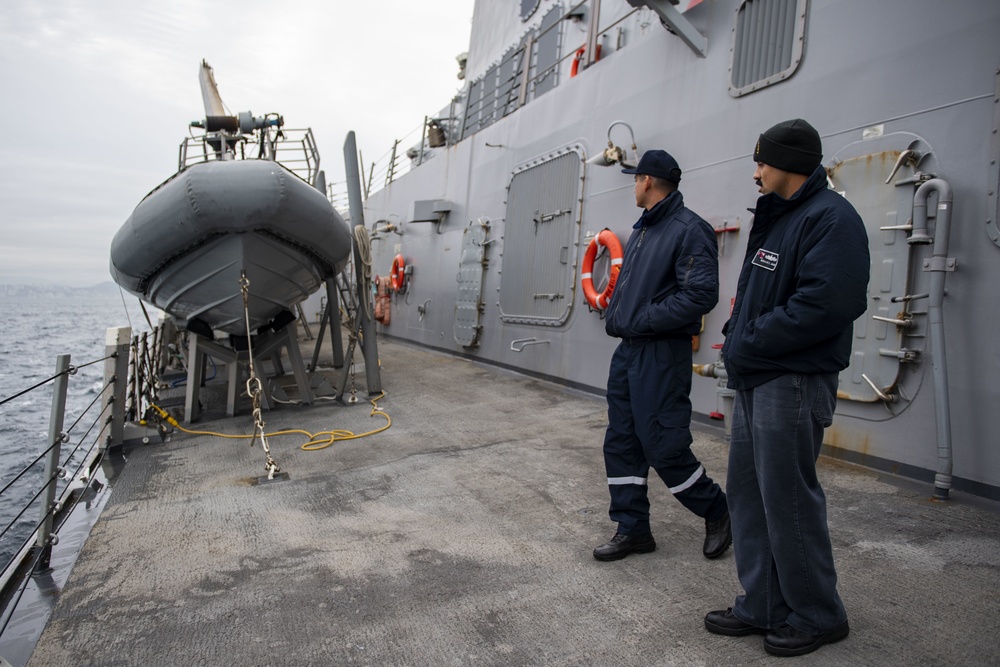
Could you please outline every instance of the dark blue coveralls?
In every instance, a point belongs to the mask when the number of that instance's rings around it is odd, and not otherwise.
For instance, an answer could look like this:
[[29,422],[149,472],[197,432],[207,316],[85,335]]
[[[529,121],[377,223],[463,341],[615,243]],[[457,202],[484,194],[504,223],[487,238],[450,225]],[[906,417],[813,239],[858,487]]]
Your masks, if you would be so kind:
[[684,206],[681,192],[675,191],[641,215],[626,245],[621,272],[606,313],[606,333],[622,339],[612,358],[607,391],[609,424],[603,446],[611,501],[609,515],[623,535],[650,533],[647,487],[649,468],[653,468],[674,496],[690,511],[713,522],[727,513],[725,493],[708,475],[690,448],[692,336],[700,331],[701,318],[717,304],[719,291],[717,243],[714,232],[707,222]]

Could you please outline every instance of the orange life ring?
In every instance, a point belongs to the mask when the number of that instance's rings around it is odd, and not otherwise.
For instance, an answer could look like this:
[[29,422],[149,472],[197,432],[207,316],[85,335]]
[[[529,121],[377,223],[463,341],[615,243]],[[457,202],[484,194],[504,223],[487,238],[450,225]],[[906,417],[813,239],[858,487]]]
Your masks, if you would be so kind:
[[[575,52],[571,67],[570,78],[575,77],[579,72],[579,66],[586,51],[586,46],[582,46]],[[594,62],[599,61],[601,57],[602,47],[601,43],[596,45]]]
[[[615,287],[623,259],[623,250],[618,238],[610,229],[606,228],[591,240],[584,255],[581,274],[583,294],[588,304],[595,310],[602,311],[607,307]],[[592,273],[595,260],[601,247],[607,248],[611,257],[611,263],[607,284],[603,292],[598,293],[594,286]]]
[[390,273],[391,284],[393,291],[398,292],[404,288],[405,274],[405,263],[402,254],[397,254],[393,261]]

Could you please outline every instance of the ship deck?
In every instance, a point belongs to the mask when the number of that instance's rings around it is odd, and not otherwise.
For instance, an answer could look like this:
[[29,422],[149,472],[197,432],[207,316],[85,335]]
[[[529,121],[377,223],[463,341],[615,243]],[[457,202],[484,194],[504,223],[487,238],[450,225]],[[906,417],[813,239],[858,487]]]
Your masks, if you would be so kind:
[[[684,510],[658,482],[650,488],[657,551],[606,564],[592,559],[591,550],[612,535],[601,447],[607,417],[603,399],[459,358],[380,338],[381,376],[386,395],[378,403],[393,423],[377,435],[337,442],[322,451],[301,450],[302,434],[269,438],[272,453],[289,480],[255,484],[264,471],[262,449],[242,441],[175,432],[167,441],[133,449],[61,593],[29,663],[32,667],[78,665],[435,665],[784,665],[764,652],[761,637],[730,638],[711,635],[702,628],[706,611],[730,606],[739,589],[732,552],[713,562],[701,557],[704,522]],[[821,465],[842,596],[849,611],[852,635],[800,660],[809,665],[995,665],[1000,658],[1000,515],[994,505],[958,494],[950,503],[932,503],[929,488],[823,458]],[[268,432],[284,429],[370,431],[386,424],[365,399],[353,405],[280,406],[264,414]],[[224,387],[210,385],[203,394],[207,413],[193,428],[235,434],[253,432],[247,404],[234,419],[224,418]],[[725,481],[727,446],[721,429],[699,424],[693,447],[715,480]],[[355,374],[364,398],[364,371]]]

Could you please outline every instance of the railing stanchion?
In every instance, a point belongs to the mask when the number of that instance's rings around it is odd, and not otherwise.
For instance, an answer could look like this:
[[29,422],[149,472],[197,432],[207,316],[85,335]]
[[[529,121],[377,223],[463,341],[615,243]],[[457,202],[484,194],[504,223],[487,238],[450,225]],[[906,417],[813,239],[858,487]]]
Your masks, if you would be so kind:
[[110,358],[105,361],[104,374],[105,395],[102,399],[102,406],[111,403],[110,428],[105,448],[123,445],[126,415],[126,394],[129,376],[129,348],[131,337],[131,327],[107,328],[106,339],[106,355]]
[[70,354],[62,354],[57,357],[56,370],[56,377],[54,381],[48,440],[50,446],[46,458],[45,479],[47,483],[40,510],[40,526],[37,532],[36,546],[41,552],[34,568],[35,573],[47,571],[50,564],[53,539],[53,530],[55,510],[54,506],[57,489],[57,474],[63,437],[63,429],[70,363]]

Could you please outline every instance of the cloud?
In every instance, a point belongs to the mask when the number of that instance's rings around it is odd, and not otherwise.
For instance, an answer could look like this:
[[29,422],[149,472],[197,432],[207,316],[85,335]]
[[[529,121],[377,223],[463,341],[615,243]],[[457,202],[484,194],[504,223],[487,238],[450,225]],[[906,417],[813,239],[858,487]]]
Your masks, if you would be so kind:
[[119,0],[13,0],[0,15],[0,89],[5,90],[5,113],[19,130],[6,135],[0,153],[0,284],[10,275],[66,284],[90,284],[107,280],[107,255],[112,237],[142,197],[176,170],[178,149],[191,121],[204,116],[197,74],[203,57],[213,67],[222,97],[231,112],[282,113],[289,127],[313,127],[329,182],[343,182],[342,146],[348,130],[356,130],[359,146],[368,161],[388,151],[393,143],[450,102],[459,86],[455,56],[467,49],[474,0],[347,2],[319,3],[309,0],[223,2],[218,0],[175,0],[169,4]]

